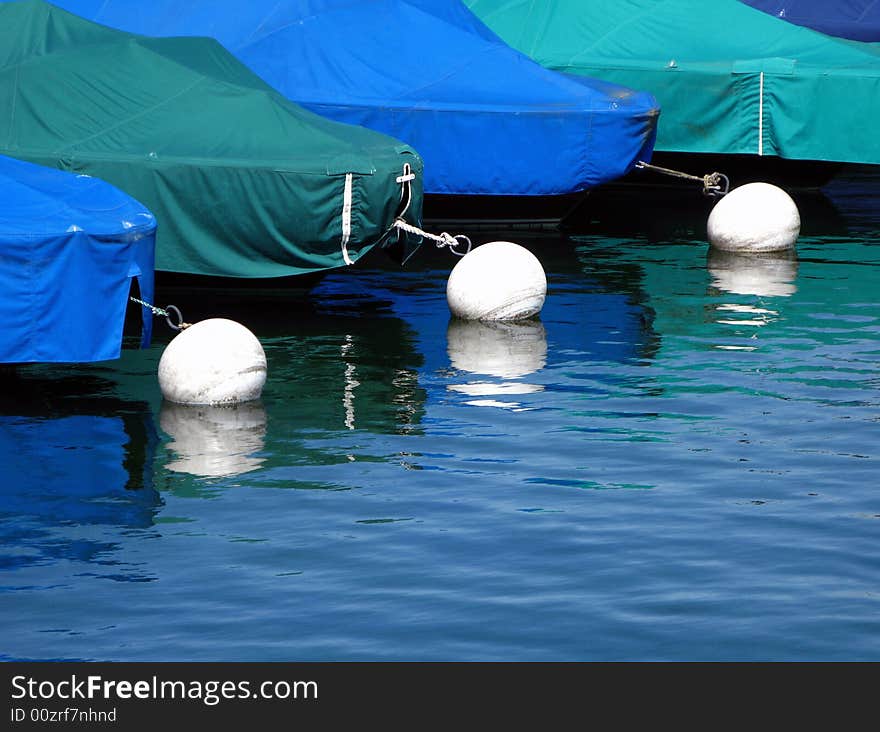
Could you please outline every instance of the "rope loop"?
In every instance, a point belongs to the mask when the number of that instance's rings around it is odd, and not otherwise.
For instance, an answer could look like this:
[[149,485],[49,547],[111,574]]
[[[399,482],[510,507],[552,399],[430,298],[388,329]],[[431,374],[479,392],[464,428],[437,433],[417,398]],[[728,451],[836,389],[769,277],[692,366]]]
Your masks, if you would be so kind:
[[639,169],[650,170],[666,175],[670,176],[702,183],[703,187],[703,194],[709,197],[722,197],[728,193],[730,184],[727,176],[718,172],[709,173],[701,177],[688,174],[683,172],[649,164],[639,160],[634,166]]
[[[166,322],[171,329],[179,332],[180,331],[190,327],[191,324],[183,322],[183,318],[179,309],[173,305],[166,305],[166,311],[167,311],[165,316]],[[171,318],[172,314],[176,317],[177,323],[173,322]]]
[[703,194],[709,197],[722,197],[728,193],[730,185],[728,177],[722,173],[716,172],[703,176]]
[[[171,329],[179,332],[191,326],[190,323],[183,322],[183,318],[179,309],[173,305],[167,305],[164,309],[134,297],[130,296],[130,300],[143,306],[151,310],[152,314],[156,316],[164,316],[167,324]],[[171,320],[172,314],[176,319],[176,323]]]
[[[434,242],[437,248],[447,247],[451,253],[461,258],[471,251],[472,245],[470,238],[464,235],[451,235],[447,232],[443,232],[439,235],[432,234],[408,223],[401,218],[397,218],[392,225],[399,230],[403,231],[423,237]],[[460,251],[458,247],[465,247],[464,251]]]
[[[436,243],[437,247],[447,246],[452,254],[459,257],[463,257],[471,251],[472,245],[470,238],[464,235],[457,235],[453,236],[443,231],[440,236],[444,239],[444,244]],[[460,246],[465,246],[464,251],[460,251],[456,248]]]

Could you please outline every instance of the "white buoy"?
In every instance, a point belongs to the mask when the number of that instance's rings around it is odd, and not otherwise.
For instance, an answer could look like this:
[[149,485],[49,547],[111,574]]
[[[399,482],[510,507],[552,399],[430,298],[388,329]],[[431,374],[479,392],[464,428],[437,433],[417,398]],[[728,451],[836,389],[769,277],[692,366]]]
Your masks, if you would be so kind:
[[800,232],[800,217],[796,204],[786,192],[773,185],[759,182],[746,184],[730,191],[715,205],[708,218],[707,231],[710,244],[720,250],[747,253],[779,251],[793,248]]
[[259,341],[250,330],[235,321],[219,318],[214,318],[195,323],[179,333],[168,345],[162,355],[158,369],[159,384],[165,400],[180,404],[203,405],[235,404],[260,398],[267,376],[267,365],[264,351]]
[[540,312],[546,296],[547,282],[544,270],[538,259],[530,251],[512,242],[497,241],[484,244],[474,249],[462,258],[451,271],[447,283],[447,299],[452,315],[467,320],[516,320],[528,318]]

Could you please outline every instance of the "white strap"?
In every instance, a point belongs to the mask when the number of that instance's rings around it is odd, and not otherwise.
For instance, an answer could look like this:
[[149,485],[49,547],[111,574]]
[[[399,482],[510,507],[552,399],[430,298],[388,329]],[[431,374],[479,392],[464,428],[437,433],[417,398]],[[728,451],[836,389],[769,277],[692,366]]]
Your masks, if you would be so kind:
[[346,265],[351,265],[354,263],[348,253],[347,248],[351,235],[352,188],[353,184],[353,173],[347,173],[345,177],[345,182],[342,215],[342,234],[341,247],[344,261]]
[[762,70],[759,77],[759,92],[758,137],[758,155],[763,157],[763,139],[764,105],[764,73]]

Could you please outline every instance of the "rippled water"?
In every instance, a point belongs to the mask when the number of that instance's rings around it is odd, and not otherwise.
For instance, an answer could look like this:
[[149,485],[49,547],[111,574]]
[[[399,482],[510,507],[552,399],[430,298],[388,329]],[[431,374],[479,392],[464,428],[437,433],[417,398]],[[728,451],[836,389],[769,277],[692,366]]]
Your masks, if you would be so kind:
[[190,321],[221,314],[242,321],[262,339],[270,366],[262,401],[236,409],[192,409],[163,404],[154,373],[169,332],[157,323],[157,341],[149,351],[126,350],[121,361],[78,367],[31,367],[6,376],[0,412],[0,568],[0,655],[8,659],[209,660],[880,660],[880,308],[880,180],[856,176],[835,181],[822,196],[799,200],[805,228],[794,259],[730,260],[707,254],[704,208],[634,196],[618,209],[600,199],[578,236],[508,234],[542,259],[551,287],[540,320],[519,324],[450,323],[444,290],[452,256],[425,246],[404,269],[377,256],[326,278],[310,292],[205,290],[173,292]]

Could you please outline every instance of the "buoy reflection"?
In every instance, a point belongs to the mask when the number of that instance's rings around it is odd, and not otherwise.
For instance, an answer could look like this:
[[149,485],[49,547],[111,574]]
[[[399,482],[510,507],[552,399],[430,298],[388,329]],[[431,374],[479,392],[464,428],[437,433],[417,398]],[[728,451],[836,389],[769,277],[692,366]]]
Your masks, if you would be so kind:
[[710,249],[707,259],[707,266],[712,278],[713,286],[728,293],[764,296],[788,297],[796,293],[797,289],[795,283],[798,268],[797,257],[793,250],[769,253],[741,254]]
[[538,320],[531,320],[511,322],[495,321],[489,322],[452,319],[447,330],[447,348],[452,368],[487,378],[449,385],[449,390],[472,397],[497,397],[492,399],[470,399],[467,404],[517,409],[522,406],[517,402],[496,398],[540,392],[544,389],[543,385],[522,381],[523,377],[536,372],[546,366],[547,344],[545,326]]
[[159,416],[160,428],[172,438],[167,448],[178,457],[165,465],[168,470],[185,473],[201,477],[223,477],[236,475],[251,471],[260,467],[264,459],[253,454],[264,449],[267,417],[262,403],[258,401],[249,402],[232,406],[200,406],[184,405],[163,401]]
[[716,323],[736,327],[741,334],[751,330],[752,334],[745,343],[732,343],[714,346],[720,350],[755,351],[757,330],[779,319],[779,313],[766,298],[789,297],[796,293],[797,259],[794,250],[768,253],[739,253],[719,251],[711,249],[707,257],[707,266],[712,279],[712,286],[722,292],[734,295],[751,295],[762,299],[755,303],[742,302],[724,303],[715,306]]

